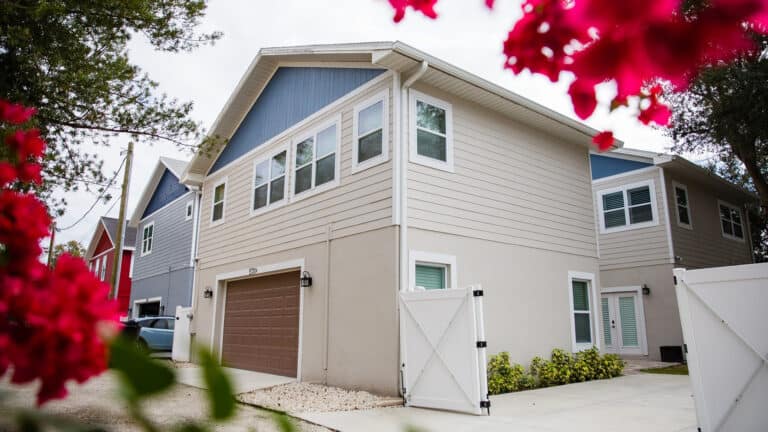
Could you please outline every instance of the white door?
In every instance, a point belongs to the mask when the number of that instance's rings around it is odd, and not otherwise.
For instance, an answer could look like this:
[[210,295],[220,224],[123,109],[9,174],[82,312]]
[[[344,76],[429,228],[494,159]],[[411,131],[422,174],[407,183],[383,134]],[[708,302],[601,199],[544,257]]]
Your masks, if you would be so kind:
[[641,300],[636,292],[623,292],[619,293],[603,293],[601,299],[601,314],[603,322],[603,335],[605,350],[617,354],[640,355],[644,354],[644,325],[641,315],[641,308],[639,304]]

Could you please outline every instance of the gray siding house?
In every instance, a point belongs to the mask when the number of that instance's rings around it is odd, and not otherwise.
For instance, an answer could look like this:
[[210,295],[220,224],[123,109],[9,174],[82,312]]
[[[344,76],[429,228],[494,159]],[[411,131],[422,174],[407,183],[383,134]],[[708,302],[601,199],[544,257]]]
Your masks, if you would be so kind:
[[611,152],[591,155],[592,186],[594,197],[599,238],[601,293],[600,291],[603,349],[629,357],[638,356],[658,360],[662,358],[662,350],[672,358],[683,355],[683,339],[673,281],[673,267],[694,269],[752,263],[752,251],[745,205],[755,201],[756,197],[682,157],[628,149],[619,149]]
[[196,213],[195,193],[178,181],[187,162],[169,158],[161,156],[130,220],[130,225],[136,227],[136,244],[133,269],[133,286],[130,303],[131,315],[135,317],[149,315],[173,315],[177,306],[188,307],[191,303],[191,297],[194,263],[193,258],[194,220]]

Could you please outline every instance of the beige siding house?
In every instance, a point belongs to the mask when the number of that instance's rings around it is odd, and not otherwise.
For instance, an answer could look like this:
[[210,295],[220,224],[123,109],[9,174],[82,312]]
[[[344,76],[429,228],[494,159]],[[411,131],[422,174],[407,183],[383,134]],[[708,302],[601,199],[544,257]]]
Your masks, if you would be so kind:
[[575,351],[600,344],[601,324],[598,313],[599,265],[590,173],[589,148],[593,130],[400,42],[261,49],[210,131],[229,140],[217,154],[196,156],[185,171],[183,181],[198,194],[200,212],[192,328],[193,342],[211,347],[226,365],[392,395],[400,393],[399,292],[416,289],[445,289],[481,284],[485,292],[487,341],[490,352],[509,351],[513,360],[524,363],[557,347]]
[[683,355],[683,340],[673,282],[673,268],[700,268],[752,263],[752,254],[745,205],[755,200],[753,196],[698,166],[680,157],[627,149],[591,156],[594,198],[599,237],[601,293],[600,304],[604,350],[628,356],[643,356],[654,360],[675,358]]

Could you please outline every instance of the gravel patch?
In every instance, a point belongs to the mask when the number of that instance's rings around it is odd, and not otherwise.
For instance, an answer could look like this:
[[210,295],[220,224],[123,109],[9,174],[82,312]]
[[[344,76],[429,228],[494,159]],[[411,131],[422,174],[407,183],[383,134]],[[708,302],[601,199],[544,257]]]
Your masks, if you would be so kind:
[[168,358],[167,362],[169,366],[176,369],[187,368],[196,368],[200,366],[196,364],[191,362],[180,362],[169,359]]
[[237,395],[238,400],[244,403],[279,411],[290,413],[325,412],[359,410],[369,409],[387,406],[400,406],[404,403],[401,398],[382,397],[363,391],[347,390],[318,384],[302,383],[291,383],[245,393]]

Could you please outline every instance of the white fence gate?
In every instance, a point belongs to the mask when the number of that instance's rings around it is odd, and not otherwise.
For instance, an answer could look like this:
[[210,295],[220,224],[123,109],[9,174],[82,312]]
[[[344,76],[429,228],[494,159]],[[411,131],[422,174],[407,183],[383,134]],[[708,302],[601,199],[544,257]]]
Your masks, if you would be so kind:
[[737,431],[768,431],[768,263],[695,270],[675,269],[676,290],[697,414],[699,429],[704,432]]
[[191,337],[189,332],[192,310],[191,306],[184,308],[180,306],[177,306],[175,316],[175,323],[172,347],[172,359],[175,361],[186,362],[190,360],[190,349]]
[[487,394],[487,372],[482,307],[482,291],[479,286],[465,289],[421,290],[400,293],[400,310],[402,365],[401,369],[406,405],[411,406],[442,409],[481,414],[483,408],[489,409],[490,405]]

